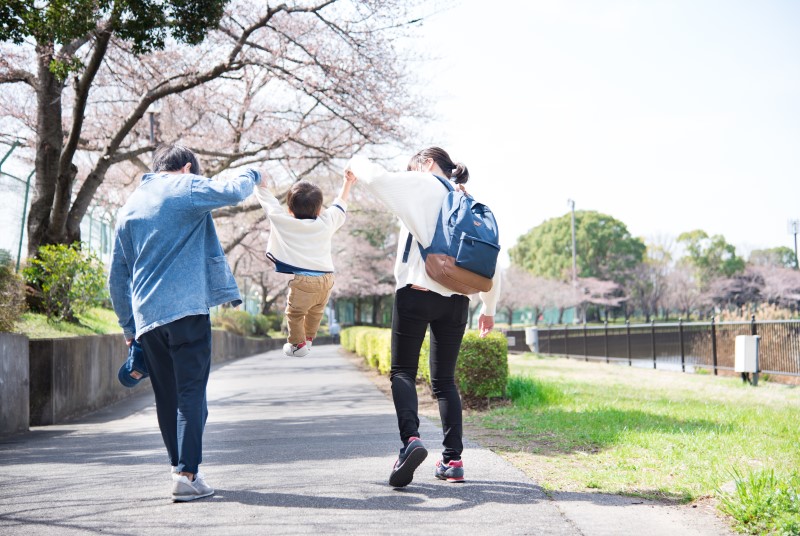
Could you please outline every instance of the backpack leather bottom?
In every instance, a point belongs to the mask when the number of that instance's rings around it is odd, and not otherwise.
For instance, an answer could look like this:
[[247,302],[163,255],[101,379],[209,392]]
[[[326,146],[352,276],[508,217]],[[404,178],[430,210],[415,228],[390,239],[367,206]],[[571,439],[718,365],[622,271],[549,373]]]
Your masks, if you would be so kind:
[[469,295],[481,292],[488,292],[492,287],[492,279],[487,278],[467,270],[455,265],[455,258],[444,254],[428,254],[425,263],[426,271],[427,275],[440,284],[453,291],[462,294]]

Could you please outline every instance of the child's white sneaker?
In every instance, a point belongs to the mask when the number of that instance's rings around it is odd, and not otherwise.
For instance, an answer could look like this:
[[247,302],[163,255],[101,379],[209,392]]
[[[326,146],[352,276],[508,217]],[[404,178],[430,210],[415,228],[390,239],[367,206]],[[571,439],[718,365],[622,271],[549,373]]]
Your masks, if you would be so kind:
[[288,342],[283,347],[284,355],[291,357],[303,357],[309,354],[310,350],[310,345],[305,342],[301,343],[298,345],[294,345]]

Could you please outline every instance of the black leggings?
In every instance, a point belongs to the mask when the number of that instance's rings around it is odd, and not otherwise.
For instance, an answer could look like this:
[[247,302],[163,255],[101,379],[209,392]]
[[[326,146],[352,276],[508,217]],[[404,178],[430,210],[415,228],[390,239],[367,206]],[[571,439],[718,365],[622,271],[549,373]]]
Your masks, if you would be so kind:
[[397,415],[401,439],[406,446],[409,437],[419,437],[418,401],[416,387],[416,379],[421,347],[429,325],[431,330],[430,349],[430,365],[432,389],[438,401],[444,436],[444,461],[459,460],[463,451],[462,436],[462,410],[461,401],[455,381],[455,370],[460,347],[467,323],[469,298],[460,294],[446,297],[431,291],[421,291],[407,286],[396,291],[392,323],[392,355],[391,378],[393,399]]

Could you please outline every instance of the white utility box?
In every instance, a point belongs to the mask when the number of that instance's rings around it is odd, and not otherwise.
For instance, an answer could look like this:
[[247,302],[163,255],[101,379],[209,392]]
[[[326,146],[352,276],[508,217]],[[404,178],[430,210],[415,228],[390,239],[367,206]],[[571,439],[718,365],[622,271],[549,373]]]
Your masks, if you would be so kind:
[[759,343],[760,337],[757,335],[740,335],[735,337],[735,372],[748,373],[755,373],[759,372]]
[[539,352],[539,348],[538,327],[530,327],[525,330],[525,339],[526,344],[532,352],[537,353]]

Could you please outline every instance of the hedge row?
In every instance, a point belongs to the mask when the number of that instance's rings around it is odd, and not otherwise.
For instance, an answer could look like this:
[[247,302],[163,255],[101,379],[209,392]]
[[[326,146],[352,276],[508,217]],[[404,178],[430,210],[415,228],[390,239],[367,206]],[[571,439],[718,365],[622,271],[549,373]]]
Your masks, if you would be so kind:
[[[493,396],[504,396],[508,377],[507,341],[504,335],[498,332],[493,332],[483,339],[476,332],[470,331],[465,334],[459,356],[456,377],[462,396],[476,398],[483,398]],[[365,327],[352,327],[342,330],[340,338],[343,347],[364,358],[367,364],[376,369],[382,374],[388,374],[391,367],[391,330],[387,328]],[[430,383],[429,352],[429,335],[426,335],[420,354],[418,380]]]

